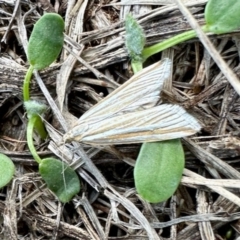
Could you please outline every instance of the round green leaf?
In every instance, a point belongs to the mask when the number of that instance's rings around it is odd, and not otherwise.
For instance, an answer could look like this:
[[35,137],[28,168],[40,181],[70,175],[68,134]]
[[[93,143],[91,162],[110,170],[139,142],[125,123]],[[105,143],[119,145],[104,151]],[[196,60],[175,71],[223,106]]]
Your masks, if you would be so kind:
[[210,31],[217,34],[226,33],[235,30],[240,27],[240,1],[234,0],[209,0],[206,6],[205,11],[206,28]]
[[164,201],[171,197],[176,190],[181,180],[185,161],[184,156],[184,152],[181,143],[179,139],[175,139],[161,142],[144,143],[141,148],[134,170],[134,177],[136,189],[140,196],[147,201],[152,203],[156,203]]
[[11,159],[5,155],[1,153],[0,154],[0,188],[1,188],[7,185],[11,180],[15,172],[15,167]]
[[38,70],[42,69],[48,66],[56,59],[60,52],[62,48],[64,39],[63,33],[64,29],[64,22],[61,16],[57,14],[53,13],[46,13],[38,20],[34,26],[32,33],[29,40],[28,49],[27,54],[28,60],[33,67]]
[[54,193],[55,193],[59,200],[64,203],[69,202],[80,190],[80,181],[75,171],[66,164],[63,162],[54,158],[45,158],[47,159],[43,159],[39,165],[39,171],[42,177],[46,183],[49,189]]

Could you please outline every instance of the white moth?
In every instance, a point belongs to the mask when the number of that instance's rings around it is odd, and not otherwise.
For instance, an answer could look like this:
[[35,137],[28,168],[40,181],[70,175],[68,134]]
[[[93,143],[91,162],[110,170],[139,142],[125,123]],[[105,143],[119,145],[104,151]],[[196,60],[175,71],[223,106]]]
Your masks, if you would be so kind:
[[136,74],[130,79],[89,110],[79,118],[75,127],[64,135],[64,141],[78,141],[93,145],[122,144],[148,142],[152,142],[179,138],[191,135],[199,131],[201,127],[195,118],[186,112],[181,106],[170,104],[165,104],[157,105],[160,99],[160,94],[164,81],[169,77],[172,63],[170,59],[165,59],[144,69]]

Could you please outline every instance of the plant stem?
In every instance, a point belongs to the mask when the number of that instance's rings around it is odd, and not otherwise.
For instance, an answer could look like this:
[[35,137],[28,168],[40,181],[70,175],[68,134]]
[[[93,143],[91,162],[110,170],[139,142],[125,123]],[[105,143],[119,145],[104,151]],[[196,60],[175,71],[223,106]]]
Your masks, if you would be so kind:
[[143,62],[147,60],[146,59],[153,55],[162,51],[177,44],[193,38],[197,36],[194,30],[190,30],[190,31],[185,32],[175,36],[162,42],[158,43],[154,45],[143,49],[142,54]]
[[33,141],[33,135],[34,127],[38,119],[37,117],[39,116],[33,116],[29,119],[27,127],[27,141],[28,147],[32,155],[35,160],[39,164],[41,163],[41,159],[38,154],[35,148]]
[[[35,68],[31,65],[30,65],[25,76],[25,78],[23,84],[23,98],[24,102],[30,100],[30,84],[32,76],[34,69]],[[44,125],[40,117],[38,116],[36,116],[35,126],[34,126],[36,130],[42,139],[46,139],[47,135],[48,135],[44,127]]]
[[133,61],[132,60],[131,64],[134,74],[135,74],[141,70],[143,69],[142,62],[137,61],[139,62]]
[[24,101],[26,101],[30,100],[29,86],[31,79],[34,68],[31,64],[30,67],[29,67],[25,76],[25,78],[23,84],[23,97]]
[[36,118],[35,125],[34,127],[40,136],[43,140],[47,138],[48,134],[45,129],[44,125],[40,116],[37,115]]

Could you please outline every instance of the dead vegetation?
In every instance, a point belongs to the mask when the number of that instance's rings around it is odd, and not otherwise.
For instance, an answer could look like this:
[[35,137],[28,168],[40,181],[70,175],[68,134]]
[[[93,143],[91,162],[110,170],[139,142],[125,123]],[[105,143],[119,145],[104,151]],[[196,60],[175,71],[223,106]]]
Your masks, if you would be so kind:
[[[176,5],[170,5],[172,1],[125,1],[99,1],[50,1],[45,0],[33,1],[18,0],[6,1],[0,2],[0,28],[1,42],[0,71],[1,151],[13,159],[17,170],[12,182],[0,192],[1,229],[0,239],[152,239],[205,240],[226,239],[226,234],[231,230],[233,235],[228,239],[236,239],[240,236],[239,207],[240,166],[239,113],[240,102],[238,95],[217,67],[198,39],[181,44],[161,54],[174,60],[172,80],[166,83],[163,95],[164,100],[183,105],[199,120],[203,127],[201,132],[195,136],[183,140],[186,153],[186,166],[181,184],[172,198],[165,202],[157,204],[150,204],[139,198],[134,188],[133,167],[140,145],[126,145],[113,147],[95,148],[79,144],[69,145],[62,145],[62,133],[83,113],[132,75],[128,57],[124,44],[124,15],[130,11],[134,13],[145,30],[148,45],[161,41],[191,28]],[[49,110],[45,117],[45,121],[50,137],[48,142],[42,142],[36,136],[35,143],[41,157],[55,155],[74,166],[82,179],[82,190],[71,202],[63,206],[45,186],[37,171],[37,165],[28,150],[26,143],[26,118],[23,106],[21,89],[24,76],[28,66],[25,50],[34,23],[45,11],[58,13],[64,17],[66,27],[64,48],[57,62],[47,69],[36,74],[31,86],[31,91],[34,98],[49,104]],[[237,31],[227,35],[211,36],[212,41],[222,57],[239,77],[239,40]],[[204,21],[203,14],[205,1],[186,1],[191,12],[201,25]],[[67,95],[62,113],[57,107],[56,99],[63,92]],[[150,63],[161,59],[159,55],[151,59]],[[62,104],[65,96],[60,96]],[[123,5],[127,2],[133,5]]]

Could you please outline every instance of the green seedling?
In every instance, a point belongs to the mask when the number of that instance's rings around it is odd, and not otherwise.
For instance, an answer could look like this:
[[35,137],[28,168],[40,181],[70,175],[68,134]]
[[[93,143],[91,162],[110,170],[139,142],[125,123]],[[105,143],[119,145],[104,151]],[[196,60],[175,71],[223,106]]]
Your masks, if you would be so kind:
[[[32,33],[30,37],[27,51],[27,55],[30,66],[26,74],[23,85],[23,96],[24,102],[30,100],[30,91],[29,87],[32,76],[34,70],[39,70],[43,69],[51,64],[58,56],[62,48],[64,39],[63,30],[64,32],[64,22],[61,16],[57,14],[53,13],[47,13],[38,20],[34,26]],[[38,118],[35,123],[35,128],[42,139],[45,139],[47,136],[44,126],[40,118]]]
[[[202,26],[203,31],[207,33],[221,34],[230,32],[240,27],[240,19],[239,15],[240,9],[240,2],[235,0],[209,0],[206,6],[204,16],[205,14],[206,25]],[[136,62],[137,58],[133,58],[132,63],[133,69],[135,69],[135,64],[138,66],[151,56],[164,50],[175,45],[196,37],[197,36],[194,30],[190,30],[182,33],[164,41],[149,47],[144,48],[140,56],[138,56],[138,59],[142,59],[141,62]],[[135,51],[135,55],[139,55],[139,51]]]
[[184,153],[180,140],[181,139],[176,139],[172,140],[164,141],[160,142],[146,143],[142,145],[140,152],[137,159],[136,164],[134,168],[134,178],[137,191],[142,198],[152,203],[156,203],[164,201],[168,199],[176,190],[181,180],[185,162]]
[[9,157],[4,154],[0,153],[0,189],[8,184],[11,180],[15,172],[15,167],[12,161]]
[[54,158],[41,159],[36,150],[34,145],[33,136],[34,129],[36,129],[41,138],[44,139],[48,137],[41,119],[41,115],[46,111],[47,107],[39,102],[30,100],[30,92],[29,87],[33,71],[43,69],[51,64],[58,56],[62,48],[64,38],[63,34],[64,28],[64,21],[60,15],[53,13],[47,13],[40,18],[34,26],[34,28],[30,37],[27,51],[27,55],[30,66],[25,77],[23,87],[23,93],[24,103],[27,113],[28,118],[27,133],[27,141],[29,149],[33,157],[39,165],[39,171],[43,179],[47,184],[48,188],[56,195],[61,202],[65,203],[71,200],[73,196],[77,194],[80,190],[80,181],[75,171],[67,165],[59,160]]
[[28,115],[28,120],[29,118],[27,129],[27,141],[29,149],[33,157],[39,165],[39,171],[43,179],[47,184],[48,188],[56,195],[61,202],[65,203],[71,200],[73,196],[75,196],[80,190],[80,182],[78,177],[75,171],[66,164],[59,160],[54,158],[41,159],[36,150],[34,145],[33,138],[33,134],[35,125],[38,120],[39,115],[43,114],[47,107],[43,104],[42,104],[32,100],[25,102],[25,107],[27,111]]
[[[183,171],[184,159],[181,142],[178,140],[173,141],[169,141],[143,144],[134,169],[134,175],[136,188],[139,194],[145,199],[150,202],[158,202],[166,200],[175,192],[176,188],[180,182],[182,173]],[[131,62],[132,68],[135,74],[142,69],[143,62],[151,56],[177,44],[193,38],[197,36],[195,31],[191,30],[183,33],[159,43],[149,47],[144,48],[145,37],[143,31],[132,16],[128,15],[126,18],[126,47],[131,58]],[[240,9],[240,1],[231,0],[227,1],[223,0],[209,0],[205,9],[205,15],[206,25],[202,27],[203,31],[209,33],[220,34],[230,32],[240,27],[240,19],[239,15]],[[162,153],[158,152],[160,148]]]
[[[154,203],[165,201],[172,196],[180,182],[183,171],[184,163],[184,156],[182,148],[181,141],[177,139],[178,140],[161,141],[163,142],[144,143],[142,146],[134,168],[134,178],[136,189],[140,196],[147,201]],[[126,46],[132,59],[132,67],[135,73],[142,69],[142,62],[138,62],[141,58],[141,53],[144,48],[144,41],[140,40],[145,38],[144,36],[137,38],[137,35],[144,35],[144,34],[140,26],[136,27],[137,21],[129,14],[126,19]],[[133,31],[128,25],[135,27],[135,31]],[[132,37],[138,41],[129,41]],[[131,44],[135,44],[133,48],[129,48]]]
[[58,56],[62,48],[64,39],[63,30],[64,32],[64,22],[61,16],[57,14],[53,13],[47,13],[38,20],[34,26],[32,33],[29,40],[27,52],[27,56],[30,66],[25,77],[23,88],[24,101],[28,101],[30,99],[29,88],[30,81],[32,76],[33,70],[40,70],[50,65]]

